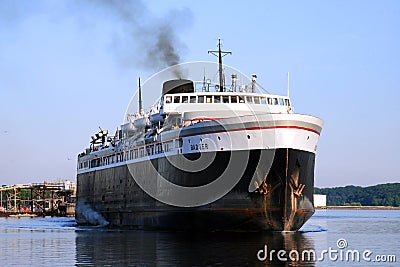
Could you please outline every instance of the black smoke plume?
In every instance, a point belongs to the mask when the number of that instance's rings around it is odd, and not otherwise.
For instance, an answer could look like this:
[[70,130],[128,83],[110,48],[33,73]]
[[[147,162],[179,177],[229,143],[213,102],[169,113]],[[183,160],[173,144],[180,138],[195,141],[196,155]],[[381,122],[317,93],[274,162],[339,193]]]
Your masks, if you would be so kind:
[[[143,2],[138,0],[102,0],[100,1],[94,0],[89,2],[93,8],[98,8],[103,12],[106,17],[116,20],[121,27],[118,31],[119,33],[119,38],[113,42],[113,46],[121,61],[128,65],[138,64],[148,69],[155,71],[181,63],[181,55],[184,51],[186,47],[178,37],[178,32],[184,31],[184,27],[191,24],[193,15],[189,9],[172,9],[162,18],[158,18],[151,14]],[[179,73],[175,74],[179,77]]]

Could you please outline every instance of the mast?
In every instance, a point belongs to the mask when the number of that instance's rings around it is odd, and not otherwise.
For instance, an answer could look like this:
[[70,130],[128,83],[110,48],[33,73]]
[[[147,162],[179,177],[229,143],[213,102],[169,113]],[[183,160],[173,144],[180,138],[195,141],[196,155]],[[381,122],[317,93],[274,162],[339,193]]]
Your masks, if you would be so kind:
[[138,95],[139,99],[138,101],[139,103],[139,113],[142,114],[143,107],[142,104],[142,96],[141,81],[139,76],[139,97]]
[[228,51],[222,51],[221,49],[222,43],[221,45],[221,40],[219,37],[218,42],[218,51],[208,51],[208,53],[210,53],[218,57],[219,67],[219,78],[220,92],[223,92],[224,79],[223,78],[223,72],[222,57],[223,57],[228,54],[232,54],[232,52]]

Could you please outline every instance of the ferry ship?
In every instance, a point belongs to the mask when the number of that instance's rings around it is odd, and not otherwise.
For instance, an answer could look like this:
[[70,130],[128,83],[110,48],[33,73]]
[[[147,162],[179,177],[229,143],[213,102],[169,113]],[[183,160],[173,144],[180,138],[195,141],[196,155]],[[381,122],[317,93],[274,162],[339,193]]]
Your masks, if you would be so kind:
[[230,83],[225,81],[226,73],[221,58],[229,52],[223,52],[219,41],[217,51],[208,51],[219,57],[217,75],[198,80],[183,78],[165,80],[158,85],[163,94],[157,103],[146,112],[142,107],[142,88],[139,81],[138,111],[134,114],[128,114],[125,122],[113,137],[107,130],[101,130],[93,136],[89,148],[78,155],[77,172],[77,200],[75,217],[78,224],[92,223],[93,214],[111,226],[134,229],[188,230],[207,231],[297,231],[314,213],[313,199],[315,155],[323,123],[321,119],[310,115],[296,114],[289,97],[263,92],[257,82],[257,74],[247,80],[232,71]]

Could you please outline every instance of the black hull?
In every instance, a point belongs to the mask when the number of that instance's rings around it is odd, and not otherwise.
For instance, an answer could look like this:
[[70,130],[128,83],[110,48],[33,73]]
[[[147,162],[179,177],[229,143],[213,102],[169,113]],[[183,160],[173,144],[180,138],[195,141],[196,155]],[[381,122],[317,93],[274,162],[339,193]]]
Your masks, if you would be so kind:
[[[258,162],[262,153],[260,150],[251,150],[246,169],[239,182],[222,198],[204,206],[193,208],[184,208],[167,205],[155,200],[143,191],[136,183],[126,165],[117,167],[78,174],[77,205],[76,219],[78,223],[82,224],[86,222],[83,214],[78,211],[83,202],[99,213],[114,227],[120,227],[134,229],[189,230],[206,231],[296,231],[314,214],[313,199],[315,153],[291,149],[277,149],[271,168],[264,182],[260,182],[256,191],[250,193],[248,189],[254,173],[259,169]],[[180,171],[163,158],[145,162],[135,163],[133,170],[144,175],[148,169],[154,167],[164,173],[164,177],[174,183],[189,186],[196,186],[209,183],[219,175],[226,165],[232,153],[243,153],[239,151],[234,152],[222,151],[217,153],[216,157],[211,165],[205,170],[191,173]]]

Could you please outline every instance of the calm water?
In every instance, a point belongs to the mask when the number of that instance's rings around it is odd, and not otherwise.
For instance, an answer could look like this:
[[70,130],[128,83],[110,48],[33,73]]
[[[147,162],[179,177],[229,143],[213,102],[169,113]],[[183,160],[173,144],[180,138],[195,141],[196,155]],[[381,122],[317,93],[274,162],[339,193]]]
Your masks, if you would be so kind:
[[[400,266],[400,210],[358,210],[354,211],[340,210],[319,210],[298,233],[275,233],[271,234],[251,233],[184,233],[164,232],[120,231],[94,227],[77,227],[73,218],[0,218],[0,266],[256,266],[336,266],[340,265],[369,266]],[[387,261],[393,254],[398,262],[371,262],[378,256]],[[278,259],[277,254],[281,249],[281,259],[287,258],[286,262]],[[321,251],[331,249],[331,255],[327,252],[321,256]],[[258,260],[257,253],[262,260],[267,251],[267,258],[263,261]],[[315,259],[312,255],[310,251],[315,251]],[[363,259],[363,253],[367,253],[365,257],[368,262]],[[347,254],[350,262],[345,262]],[[361,261],[357,260],[357,252]]]

